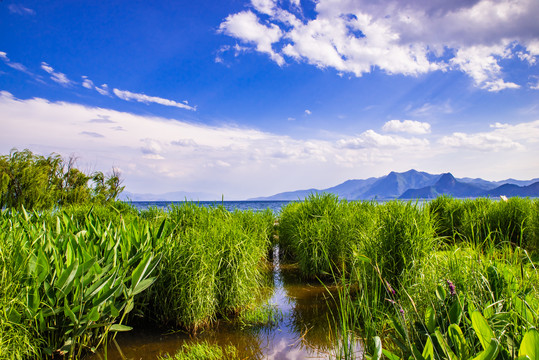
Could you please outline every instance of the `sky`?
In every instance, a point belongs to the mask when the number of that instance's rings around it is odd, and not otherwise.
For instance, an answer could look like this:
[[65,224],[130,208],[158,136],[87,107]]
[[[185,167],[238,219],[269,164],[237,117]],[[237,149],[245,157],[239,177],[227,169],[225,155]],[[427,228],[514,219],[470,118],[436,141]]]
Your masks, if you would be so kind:
[[495,181],[511,178],[526,180],[539,177],[539,1],[535,0],[334,0],[62,1],[0,0],[0,154],[9,154],[12,148],[27,149],[42,155],[76,156],[78,167],[87,172],[120,170],[127,191],[135,193],[198,192],[229,201],[300,189],[332,187],[349,179],[361,179],[414,169],[435,174],[450,172],[457,177],[478,177]]

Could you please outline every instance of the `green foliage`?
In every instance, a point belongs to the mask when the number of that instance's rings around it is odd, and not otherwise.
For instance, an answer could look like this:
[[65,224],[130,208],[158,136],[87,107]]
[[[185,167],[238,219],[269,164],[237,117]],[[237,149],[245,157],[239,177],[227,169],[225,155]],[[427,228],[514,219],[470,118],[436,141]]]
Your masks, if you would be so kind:
[[328,275],[333,271],[340,271],[351,259],[351,252],[355,244],[357,244],[361,235],[369,232],[373,224],[372,217],[375,207],[374,203],[364,202],[346,202],[331,194],[312,194],[304,202],[290,203],[281,211],[278,230],[280,250],[284,258],[297,260],[303,275],[307,277],[312,277]]
[[70,358],[79,357],[83,350],[97,346],[106,340],[108,333],[130,329],[120,325],[133,308],[135,296],[147,289],[155,279],[152,275],[159,259],[153,250],[156,239],[151,228],[134,223],[113,225],[102,221],[89,212],[84,222],[76,223],[67,211],[48,216],[34,212],[29,213],[24,210],[20,212],[3,211],[0,216],[0,248],[12,248],[9,264],[2,264],[3,272],[10,274],[6,285],[19,291],[2,295],[3,298],[12,296],[0,319],[27,329],[34,335],[43,355],[66,355]]
[[492,246],[507,242],[513,245],[536,250],[539,243],[538,218],[539,201],[517,197],[511,198],[507,201],[498,200],[498,201],[484,198],[461,200],[454,199],[443,195],[429,203],[428,207],[436,222],[437,235],[444,237],[447,244],[455,244],[463,242],[471,243],[486,249]]
[[158,278],[155,284],[145,297],[144,312],[159,323],[185,327],[194,332],[208,325],[219,315],[229,316],[237,314],[246,307],[254,303],[264,282],[263,273],[265,258],[271,245],[269,232],[273,225],[273,217],[265,213],[257,213],[250,211],[238,211],[230,212],[222,207],[200,207],[189,203],[179,206],[172,206],[167,213],[168,222],[166,230],[169,234],[159,246],[159,250],[162,254],[162,260],[158,268]]
[[[0,156],[0,208],[21,208],[41,210],[69,204],[98,203],[104,203],[114,201],[123,190],[122,181],[117,170],[113,169],[112,175],[106,176],[100,171],[88,176],[75,167],[75,158],[71,157],[67,161],[56,154],[52,154],[47,157],[34,154],[28,149],[21,151],[14,149],[7,155]],[[89,182],[93,182],[93,187],[89,187]]]

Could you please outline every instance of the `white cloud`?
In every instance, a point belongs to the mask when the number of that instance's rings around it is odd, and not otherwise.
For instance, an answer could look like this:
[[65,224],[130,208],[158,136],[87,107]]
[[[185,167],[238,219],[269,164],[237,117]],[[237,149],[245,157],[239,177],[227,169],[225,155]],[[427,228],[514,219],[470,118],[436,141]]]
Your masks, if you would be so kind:
[[82,76],[83,82],[82,81],[82,86],[88,89],[95,90],[100,94],[105,96],[109,95],[108,85],[106,84],[101,85],[100,87],[95,85],[92,80],[91,80],[86,76]]
[[25,7],[20,4],[10,4],[9,3],[8,8],[11,14],[12,13],[20,15],[35,15],[35,11],[31,9]]
[[273,61],[280,65],[284,65],[284,58],[273,50],[272,45],[280,40],[282,35],[282,32],[278,26],[274,24],[267,26],[264,25],[259,22],[257,17],[252,11],[245,11],[235,14],[229,15],[219,27],[219,31],[226,34],[240,39],[245,42],[254,43],[257,51],[268,54]]
[[129,101],[133,100],[139,102],[146,103],[144,104],[154,103],[166,106],[176,107],[189,110],[196,111],[196,107],[194,107],[187,105],[182,102],[176,102],[176,101],[148,95],[138,93],[134,93],[125,90],[121,90],[114,88],[113,93],[119,98],[123,100]]
[[446,136],[440,139],[440,144],[460,149],[464,148],[472,150],[485,151],[501,151],[514,149],[518,149],[522,147],[519,143],[507,138],[493,134],[485,133],[475,134],[469,135],[464,133],[456,132],[450,136]]
[[313,113],[308,109],[306,109],[305,112],[306,115],[310,115]]
[[109,95],[109,91],[108,86],[107,84],[103,84],[99,87],[100,86],[96,86],[94,87],[97,92],[102,95]]
[[7,53],[0,51],[0,59],[8,66],[14,69],[25,73],[30,76],[35,77],[35,75],[31,72],[22,64],[15,62],[11,62],[7,55]]
[[253,6],[258,12],[263,13],[269,15],[273,15],[274,13],[275,5],[276,5],[274,1],[272,0],[251,0],[251,2]]
[[51,80],[52,80],[58,83],[63,86],[69,86],[73,84],[73,82],[72,81],[68,79],[66,75],[62,73],[54,71],[54,70],[50,65],[45,62],[41,62],[41,68],[45,71],[51,75]]
[[478,87],[494,92],[519,87],[516,83],[504,80],[501,60],[511,58],[534,64],[539,53],[539,3],[535,0],[415,1],[400,2],[392,0],[373,1],[365,0],[320,0],[316,2],[315,17],[311,19],[298,18],[294,13],[301,9],[299,1],[287,2],[268,0],[252,0],[253,7],[256,12],[246,11],[230,15],[220,25],[221,32],[247,43],[254,43],[257,51],[269,54],[273,60],[282,65],[287,57],[299,62],[305,62],[321,68],[334,68],[340,73],[351,73],[357,76],[379,69],[389,74],[417,75],[437,70],[446,71],[462,71],[469,75]]
[[510,150],[515,150],[522,151],[534,146],[539,142],[539,120],[535,121],[513,125],[509,124],[503,124],[498,122],[490,125],[492,131],[469,134],[457,132],[449,136],[444,136],[439,140],[440,144],[458,149],[466,148],[465,149],[488,152],[502,152]]
[[82,86],[88,89],[93,89],[95,86],[93,82],[85,76],[82,76],[83,79]]
[[[422,137],[380,134],[370,129],[356,136],[330,135],[325,139],[298,139],[252,129],[227,126],[208,126],[188,123],[180,120],[138,115],[107,109],[62,102],[52,102],[38,98],[21,100],[4,91],[0,91],[0,119],[2,126],[0,133],[0,153],[8,153],[13,146],[21,149],[28,148],[41,154],[56,152],[64,156],[77,154],[82,169],[107,171],[113,166],[123,169],[127,190],[140,193],[163,193],[169,191],[195,191],[225,194],[226,199],[265,195],[295,189],[315,187],[321,188],[333,186],[347,179],[385,175],[389,170],[404,171],[413,168],[434,172],[451,171],[457,173],[467,166],[477,173],[466,172],[461,176],[483,176],[491,175],[531,178],[539,165],[536,155],[539,151],[539,121],[515,124],[493,124],[489,132],[474,134],[456,134],[437,139],[438,135],[426,134]],[[491,165],[500,161],[506,165],[502,168]],[[485,148],[499,151],[477,151]]]
[[379,134],[372,130],[367,130],[358,136],[353,138],[342,139],[338,141],[338,145],[344,148],[354,149],[375,148],[414,148],[423,149],[429,146],[429,139],[409,138],[399,136],[385,135]]
[[511,56],[507,51],[508,43],[492,46],[472,46],[465,48],[458,49],[455,57],[451,59],[451,64],[455,66],[459,69],[467,73],[474,81],[475,85],[489,91],[494,92],[510,88],[519,88],[520,86],[510,82],[506,82],[500,78],[501,74],[501,68],[496,57],[505,58]]
[[402,121],[398,120],[390,120],[383,125],[382,130],[388,132],[402,132],[406,133],[419,135],[420,134],[427,134],[431,132],[431,127],[429,123],[410,120],[406,120]]

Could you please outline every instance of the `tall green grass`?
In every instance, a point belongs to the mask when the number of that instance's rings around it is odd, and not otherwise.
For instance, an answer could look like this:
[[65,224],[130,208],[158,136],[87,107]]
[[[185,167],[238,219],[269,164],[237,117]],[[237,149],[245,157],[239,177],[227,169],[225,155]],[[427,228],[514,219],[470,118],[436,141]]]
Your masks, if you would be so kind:
[[419,357],[433,353],[435,358],[449,356],[449,351],[458,352],[451,338],[456,331],[461,331],[469,346],[469,353],[477,355],[489,347],[476,333],[489,328],[495,338],[498,353],[505,358],[516,357],[524,337],[528,336],[525,347],[532,343],[530,329],[538,325],[539,301],[538,276],[535,262],[537,257],[539,206],[537,200],[514,198],[504,201],[488,199],[460,200],[442,196],[425,205],[393,201],[384,203],[346,202],[329,195],[315,195],[300,203],[290,204],[280,213],[279,238],[289,258],[296,260],[306,276],[320,276],[329,271],[340,290],[334,298],[339,310],[334,314],[333,334],[340,334],[335,340],[337,358],[350,359],[359,356],[353,352],[354,335],[362,337],[368,355],[377,359],[382,353],[382,342],[386,356]]
[[171,207],[168,214],[170,233],[159,246],[159,250],[162,254],[162,260],[158,268],[156,283],[144,297],[147,316],[161,323],[188,328],[194,332],[208,325],[219,316],[228,316],[237,314],[244,308],[254,303],[264,281],[263,273],[267,254],[270,248],[273,223],[273,215],[269,212],[256,213],[251,211],[238,211],[230,212],[222,207],[199,207],[193,204]]

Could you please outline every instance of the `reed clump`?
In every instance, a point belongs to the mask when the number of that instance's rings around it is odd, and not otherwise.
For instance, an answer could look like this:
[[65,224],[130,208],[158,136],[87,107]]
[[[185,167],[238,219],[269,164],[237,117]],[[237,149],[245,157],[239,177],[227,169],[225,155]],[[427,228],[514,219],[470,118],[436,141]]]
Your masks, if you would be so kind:
[[[329,268],[339,292],[333,298],[338,309],[334,315],[335,353],[339,358],[350,359],[363,355],[354,351],[356,341],[361,337],[369,358],[379,358],[384,354],[388,358],[488,357],[515,358],[537,344],[535,328],[539,325],[539,274],[537,270],[538,219],[539,200],[512,198],[507,201],[489,199],[459,200],[444,196],[427,203],[394,202],[378,203],[340,201],[333,196],[316,195],[299,204],[291,204],[281,211],[279,234],[289,258],[297,260],[305,276],[322,276]],[[324,259],[317,259],[306,244],[314,244]],[[482,341],[485,333],[492,334],[492,341]]]
[[273,216],[267,212],[238,211],[230,212],[220,206],[214,207],[199,207],[193,204],[171,207],[167,214],[169,233],[158,247],[163,257],[157,271],[157,281],[144,298],[146,316],[160,323],[187,328],[194,332],[206,326],[220,316],[236,315],[244,308],[254,303],[265,280],[263,273],[267,255],[271,242]]

